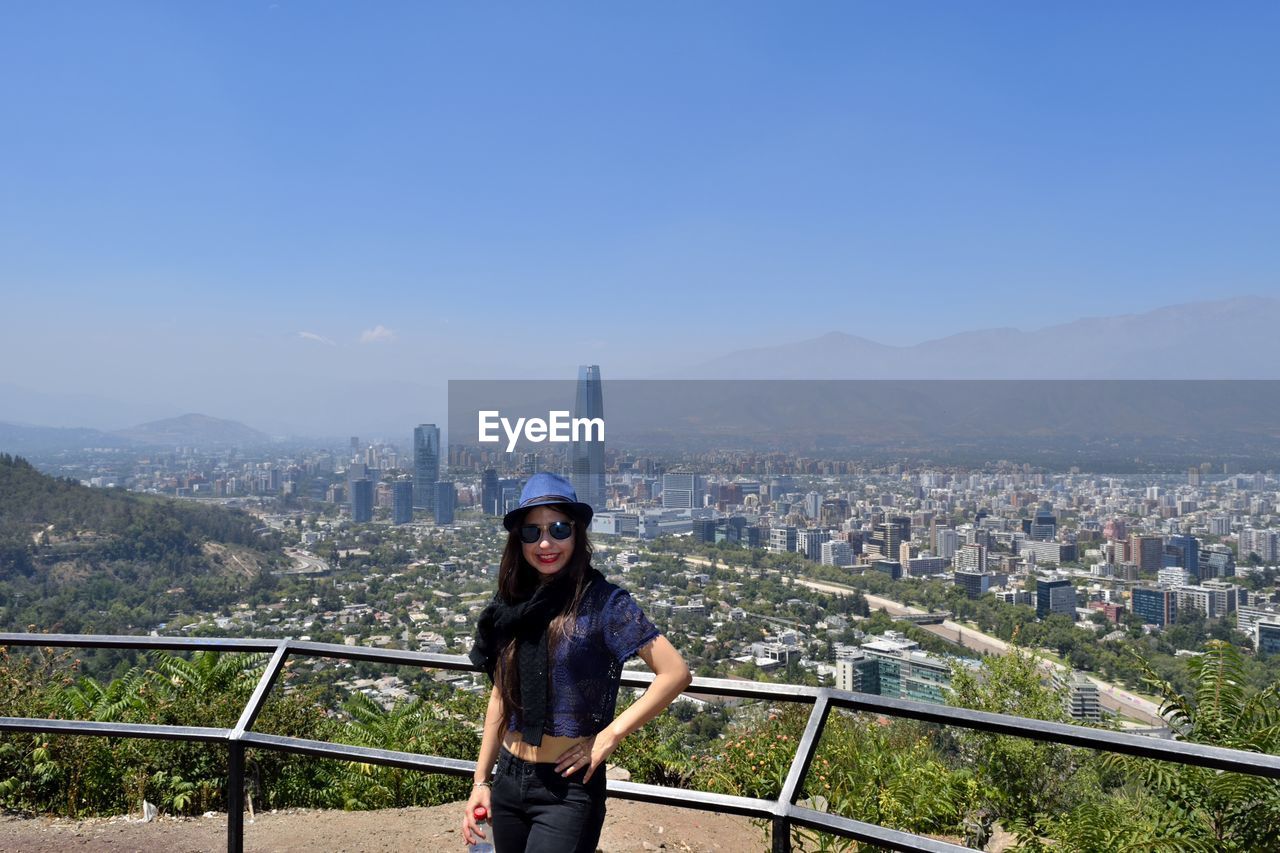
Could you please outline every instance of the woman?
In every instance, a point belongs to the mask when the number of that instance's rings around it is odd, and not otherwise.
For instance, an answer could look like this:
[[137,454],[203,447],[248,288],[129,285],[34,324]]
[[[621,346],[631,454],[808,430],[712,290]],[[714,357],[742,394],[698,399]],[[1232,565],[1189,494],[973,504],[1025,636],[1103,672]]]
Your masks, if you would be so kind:
[[[626,591],[612,584],[592,567],[587,530],[593,510],[577,500],[572,484],[558,475],[538,472],[523,489],[519,506],[503,518],[509,536],[500,566],[497,595],[480,616],[471,657],[493,680],[472,791],[463,820],[463,840],[473,844],[479,834],[472,813],[481,805],[491,814],[493,842],[499,853],[595,851],[605,813],[605,763],[622,739],[664,710],[692,681],[681,655],[657,630]],[[643,696],[614,719],[622,663],[638,654],[656,675]]]

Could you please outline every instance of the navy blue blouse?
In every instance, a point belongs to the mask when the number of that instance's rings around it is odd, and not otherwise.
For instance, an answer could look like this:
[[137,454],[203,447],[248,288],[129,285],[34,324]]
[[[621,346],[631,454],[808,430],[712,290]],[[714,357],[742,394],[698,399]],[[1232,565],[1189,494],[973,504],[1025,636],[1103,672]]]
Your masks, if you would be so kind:
[[[627,591],[599,578],[585,592],[573,631],[552,648],[547,713],[543,735],[577,737],[596,734],[614,719],[622,665],[660,634]],[[512,714],[509,719],[509,731],[519,730],[518,715]]]

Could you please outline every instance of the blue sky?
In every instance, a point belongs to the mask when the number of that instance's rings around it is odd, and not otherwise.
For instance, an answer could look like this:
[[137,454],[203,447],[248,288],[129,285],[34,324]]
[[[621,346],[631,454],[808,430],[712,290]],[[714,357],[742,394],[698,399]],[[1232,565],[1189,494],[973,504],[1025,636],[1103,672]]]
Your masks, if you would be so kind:
[[1273,3],[676,3],[612,4],[274,2],[9,4],[0,36],[0,280],[9,321],[0,344],[0,383],[237,414],[270,408],[283,386],[313,396],[471,376],[560,375],[589,360],[637,376],[749,346],[804,340],[836,329],[899,345],[992,325],[1024,328],[1246,294],[1277,296],[1280,264],[1280,109],[1279,6]]

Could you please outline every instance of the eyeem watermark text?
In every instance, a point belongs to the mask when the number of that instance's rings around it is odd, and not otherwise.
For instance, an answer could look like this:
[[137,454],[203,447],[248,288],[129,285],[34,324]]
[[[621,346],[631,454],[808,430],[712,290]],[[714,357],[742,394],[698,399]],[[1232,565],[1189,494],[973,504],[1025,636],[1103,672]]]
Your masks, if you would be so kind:
[[605,425],[602,418],[572,418],[568,410],[550,411],[547,418],[517,418],[513,423],[496,410],[479,410],[478,415],[478,440],[482,443],[497,443],[501,441],[500,428],[507,438],[506,452],[513,453],[521,437],[532,443],[552,442],[563,443],[582,441],[603,441]]

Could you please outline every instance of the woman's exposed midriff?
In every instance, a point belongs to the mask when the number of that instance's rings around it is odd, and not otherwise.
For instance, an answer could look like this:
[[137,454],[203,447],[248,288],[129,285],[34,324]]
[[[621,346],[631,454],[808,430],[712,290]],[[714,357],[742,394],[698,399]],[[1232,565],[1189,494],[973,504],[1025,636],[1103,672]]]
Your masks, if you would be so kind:
[[508,731],[504,734],[503,746],[517,757],[527,762],[538,763],[556,763],[564,753],[573,746],[588,741],[587,737],[572,737],[544,735],[540,745],[536,746],[524,742],[521,733],[517,731]]

